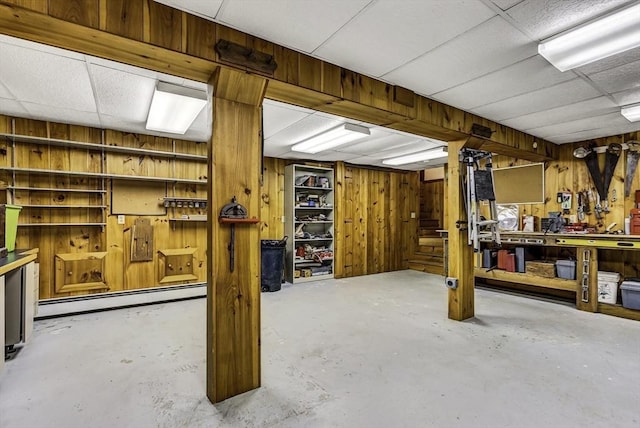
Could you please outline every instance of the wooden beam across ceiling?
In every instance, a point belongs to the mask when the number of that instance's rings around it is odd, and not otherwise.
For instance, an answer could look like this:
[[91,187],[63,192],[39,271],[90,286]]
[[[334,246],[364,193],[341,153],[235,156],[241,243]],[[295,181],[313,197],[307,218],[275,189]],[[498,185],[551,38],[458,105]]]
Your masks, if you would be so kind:
[[278,67],[268,79],[269,83],[266,97],[272,99],[444,141],[460,140],[469,136],[472,123],[479,123],[494,130],[493,144],[482,148],[494,150],[499,154],[535,161],[557,158],[557,146],[532,136],[405,90],[400,100],[392,85],[319,60],[224,26],[148,0],[98,0],[99,7],[89,7],[96,1],[74,0],[26,3],[22,0],[0,0],[0,33],[185,78],[206,83],[213,71],[219,66],[254,74],[260,73],[224,61],[214,49],[215,43],[223,39],[273,57]]

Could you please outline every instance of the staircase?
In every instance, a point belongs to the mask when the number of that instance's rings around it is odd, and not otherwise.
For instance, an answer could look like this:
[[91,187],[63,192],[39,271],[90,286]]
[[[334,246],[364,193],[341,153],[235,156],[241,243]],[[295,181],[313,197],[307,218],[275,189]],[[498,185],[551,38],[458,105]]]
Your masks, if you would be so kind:
[[444,275],[444,264],[443,239],[438,236],[420,236],[418,246],[412,257],[409,261],[409,269],[435,274]]

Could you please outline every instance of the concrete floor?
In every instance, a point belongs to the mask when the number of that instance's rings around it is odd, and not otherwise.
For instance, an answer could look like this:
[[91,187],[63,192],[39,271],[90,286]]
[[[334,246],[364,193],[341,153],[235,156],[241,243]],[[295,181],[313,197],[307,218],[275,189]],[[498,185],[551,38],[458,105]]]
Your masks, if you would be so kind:
[[32,341],[6,367],[0,378],[0,427],[406,427],[640,427],[640,323],[603,315],[580,312],[570,306],[485,290],[476,290],[476,318],[462,323],[447,320],[447,293],[440,276],[404,271],[363,277],[286,286],[281,292],[262,295],[262,387],[214,406],[205,397],[205,299],[199,299],[39,321]]

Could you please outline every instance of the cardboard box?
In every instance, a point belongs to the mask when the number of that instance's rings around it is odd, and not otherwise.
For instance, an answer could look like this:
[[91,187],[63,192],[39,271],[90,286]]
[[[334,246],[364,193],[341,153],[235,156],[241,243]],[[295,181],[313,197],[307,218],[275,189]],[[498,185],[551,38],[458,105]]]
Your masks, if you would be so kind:
[[301,275],[303,278],[307,278],[312,276],[312,270],[310,269],[302,269],[301,271]]
[[539,261],[525,261],[525,268],[526,272],[531,274],[543,277],[552,278],[556,278],[555,269],[555,262]]
[[300,278],[301,274],[301,271],[299,269],[295,269],[293,273],[293,277],[296,278]]

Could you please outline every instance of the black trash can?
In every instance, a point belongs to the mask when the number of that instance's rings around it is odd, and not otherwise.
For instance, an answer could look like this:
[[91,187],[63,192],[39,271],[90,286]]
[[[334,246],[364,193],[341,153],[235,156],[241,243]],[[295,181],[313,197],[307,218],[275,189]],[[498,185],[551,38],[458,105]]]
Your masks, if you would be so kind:
[[281,289],[281,285],[283,278],[284,262],[285,258],[287,235],[281,240],[261,240],[261,290],[271,292],[278,291]]

